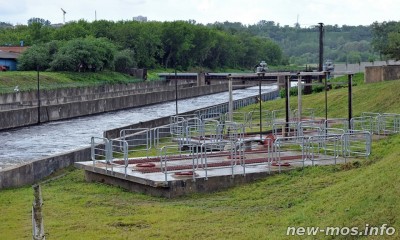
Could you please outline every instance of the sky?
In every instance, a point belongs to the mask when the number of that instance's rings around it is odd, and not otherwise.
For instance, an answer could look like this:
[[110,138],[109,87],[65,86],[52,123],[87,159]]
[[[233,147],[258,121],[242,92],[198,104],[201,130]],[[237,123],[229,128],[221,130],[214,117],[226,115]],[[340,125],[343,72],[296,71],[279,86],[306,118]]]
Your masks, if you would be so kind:
[[193,20],[203,24],[228,21],[233,22],[240,22],[244,24],[255,24],[261,20],[273,21],[282,25],[294,26],[297,21],[303,27],[310,27],[320,22],[326,25],[369,25],[374,22],[393,21],[400,21],[400,0],[394,0],[274,0],[106,0],[0,0],[0,22],[5,22],[13,24],[27,24],[28,19],[35,17],[42,18],[55,24],[64,22],[61,7],[67,12],[65,16],[66,22],[83,19],[90,22],[96,20],[109,20],[113,21],[128,20],[140,15],[147,17],[149,21]]

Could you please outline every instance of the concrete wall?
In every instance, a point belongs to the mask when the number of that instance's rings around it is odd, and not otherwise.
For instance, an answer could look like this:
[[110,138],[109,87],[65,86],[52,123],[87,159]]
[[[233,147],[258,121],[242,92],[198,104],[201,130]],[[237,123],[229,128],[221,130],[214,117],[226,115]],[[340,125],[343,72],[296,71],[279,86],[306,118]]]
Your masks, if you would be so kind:
[[90,159],[91,148],[83,148],[85,149],[76,150],[65,154],[57,155],[39,160],[23,165],[5,169],[6,170],[0,170],[0,189],[16,187],[32,184],[48,176],[58,170],[67,167],[71,165],[76,161],[86,161]]
[[400,65],[390,65],[386,66],[378,66],[366,67],[364,78],[365,83],[382,82],[380,81],[395,80],[400,79]]
[[235,186],[265,178],[272,175],[267,172],[247,173],[245,176],[237,175],[233,178],[229,175],[221,176],[214,176],[210,177],[206,180],[205,178],[197,178],[195,182],[191,179],[176,180],[168,182],[168,187],[155,187],[144,184],[141,184],[113,176],[109,176],[103,169],[98,172],[94,172],[90,169],[85,169],[85,180],[91,182],[99,182],[120,187],[130,191],[146,194],[159,197],[174,198],[195,193],[209,193],[229,188]]
[[[63,104],[59,104],[41,107],[40,112],[40,122],[45,122],[59,120],[81,116],[135,107],[139,107],[174,100],[175,98],[175,90],[169,90],[169,91],[145,93],[92,100],[87,101],[73,102]],[[26,108],[7,111],[0,111],[0,130],[30,125],[38,123],[38,107],[30,107]],[[192,87],[180,89],[178,95],[179,99],[189,98],[193,97],[222,92],[227,90],[227,84],[222,84],[218,85],[204,86],[196,87]]]
[[400,61],[389,60],[387,61],[382,61],[366,62],[362,62],[354,64],[349,64],[335,63],[334,66],[335,67],[334,71],[338,72],[349,71],[356,73],[363,72],[365,72],[366,68],[366,67],[375,66],[397,65],[400,65]]
[[[113,97],[136,94],[137,93],[143,93],[157,91],[166,91],[175,89],[175,83],[163,81],[155,81],[151,82],[142,82],[126,84],[117,84],[88,87],[65,88],[52,90],[40,90],[41,105],[59,104],[77,101],[84,101],[96,99]],[[0,105],[5,104],[10,104],[37,105],[37,90],[30,90],[32,91],[17,92],[0,95]],[[195,86],[196,81],[190,80],[182,80],[180,79],[178,83],[181,89],[192,86]]]

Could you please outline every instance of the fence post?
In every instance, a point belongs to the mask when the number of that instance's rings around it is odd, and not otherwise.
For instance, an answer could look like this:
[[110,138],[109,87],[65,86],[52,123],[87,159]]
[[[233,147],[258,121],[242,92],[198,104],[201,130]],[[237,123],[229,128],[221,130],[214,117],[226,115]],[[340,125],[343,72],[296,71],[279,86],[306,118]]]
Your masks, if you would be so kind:
[[45,240],[44,225],[43,223],[42,208],[43,203],[41,194],[41,190],[40,185],[36,184],[32,186],[34,191],[34,200],[32,206],[32,239],[35,240]]

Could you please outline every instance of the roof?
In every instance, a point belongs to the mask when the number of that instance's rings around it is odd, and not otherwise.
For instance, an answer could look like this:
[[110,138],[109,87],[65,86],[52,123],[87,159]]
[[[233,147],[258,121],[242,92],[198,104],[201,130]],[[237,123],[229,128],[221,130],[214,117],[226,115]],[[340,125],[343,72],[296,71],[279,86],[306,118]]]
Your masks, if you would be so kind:
[[0,50],[0,59],[17,59],[20,54],[18,53],[8,52]]
[[15,53],[23,53],[28,47],[12,46],[0,46],[0,51]]

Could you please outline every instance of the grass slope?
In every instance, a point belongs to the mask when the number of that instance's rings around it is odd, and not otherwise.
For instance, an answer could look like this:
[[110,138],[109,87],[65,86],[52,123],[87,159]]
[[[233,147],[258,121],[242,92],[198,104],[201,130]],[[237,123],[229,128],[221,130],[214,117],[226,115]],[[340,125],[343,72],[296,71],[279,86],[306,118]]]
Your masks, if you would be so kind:
[[[44,213],[45,229],[48,239],[280,239],[297,238],[292,236],[286,236],[287,226],[351,227],[380,226],[384,223],[396,228],[396,235],[387,239],[400,238],[400,205],[398,204],[400,193],[400,147],[400,134],[373,143],[372,154],[368,160],[360,159],[353,163],[343,165],[307,168],[303,171],[298,171],[272,176],[263,180],[211,194],[198,194],[170,200],[127,192],[122,189],[96,183],[85,183],[83,171],[71,168],[67,170],[65,176],[42,184],[42,193],[44,200]],[[0,239],[25,239],[30,236],[30,212],[33,195],[31,187],[13,189],[0,191]],[[390,99],[397,99],[398,93],[394,89],[399,89],[400,81],[381,83],[357,86],[354,92],[354,106],[355,114],[359,114],[363,111],[386,112],[399,112],[399,103]],[[329,92],[331,116],[341,115],[346,102],[347,89],[340,89]],[[304,105],[324,106],[321,94],[305,97]],[[276,109],[283,106],[283,100],[263,103],[267,108]],[[308,239],[349,239],[350,237],[331,237],[320,234]],[[386,236],[372,236],[367,239],[382,239]]]
[[[367,84],[357,83],[359,84],[353,88],[352,98],[353,96],[353,116],[359,116],[363,112],[400,113],[399,93],[400,85],[400,81],[388,81],[379,83]],[[328,118],[348,118],[348,88],[341,88],[328,91],[327,93],[328,105]],[[325,116],[325,92],[303,96],[302,105],[303,109],[310,108],[314,108],[316,111],[316,116]],[[266,110],[285,109],[285,100],[280,100],[278,101],[268,101],[262,103],[262,108]],[[289,101],[290,103],[291,109],[297,109],[297,96],[291,96]],[[254,110],[254,106],[247,106],[243,111],[250,111]],[[355,76],[359,78],[363,76],[362,74]],[[256,111],[258,111],[258,104],[257,107]]]
[[[50,89],[72,87],[78,87],[98,85],[104,84],[127,83],[140,81],[142,80],[135,79],[128,75],[115,72],[102,71],[104,72],[86,72],[82,73],[74,72],[40,72],[39,75],[41,89]],[[9,71],[7,72],[0,72],[0,93],[14,92],[14,86],[19,86],[20,91],[37,90],[37,72],[33,71]]]

